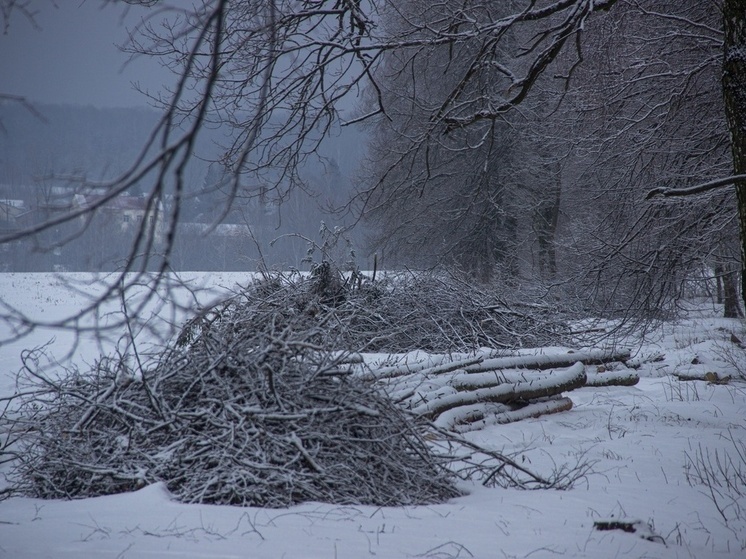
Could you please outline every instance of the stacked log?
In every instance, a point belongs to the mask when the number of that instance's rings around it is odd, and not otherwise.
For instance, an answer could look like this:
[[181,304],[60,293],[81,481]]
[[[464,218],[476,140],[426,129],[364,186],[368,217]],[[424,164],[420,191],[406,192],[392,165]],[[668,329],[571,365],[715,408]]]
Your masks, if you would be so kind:
[[624,364],[631,357],[628,350],[589,350],[556,354],[525,355],[491,358],[480,355],[453,360],[430,361],[366,370],[359,373],[362,378],[377,384],[397,403],[414,414],[432,421],[439,427],[458,432],[472,431],[491,425],[511,422],[569,410],[574,406],[572,400],[563,394],[587,386],[632,386],[640,380],[638,374]]

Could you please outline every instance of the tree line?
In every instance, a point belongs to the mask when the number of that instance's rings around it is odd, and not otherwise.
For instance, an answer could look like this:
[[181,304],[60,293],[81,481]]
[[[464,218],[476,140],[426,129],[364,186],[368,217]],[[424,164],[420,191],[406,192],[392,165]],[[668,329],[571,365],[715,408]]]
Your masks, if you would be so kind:
[[[208,0],[169,20],[160,9],[133,30],[129,52],[157,57],[179,77],[174,87],[150,98],[161,110],[160,119],[131,166],[106,183],[111,199],[151,176],[143,194],[150,204],[167,199],[164,249],[148,266],[163,273],[172,266],[189,193],[187,171],[199,141],[216,125],[230,132],[222,137],[218,160],[226,172],[219,221],[229,215],[239,201],[287,200],[291,193],[312,187],[303,173],[304,163],[318,159],[323,140],[340,129],[365,128],[370,140],[366,160],[346,206],[352,221],[365,224],[369,249],[388,266],[448,266],[465,272],[473,281],[540,285],[589,311],[618,316],[661,316],[694,287],[718,289],[729,317],[741,314],[739,295],[746,291],[743,251],[746,246],[746,6],[745,0],[683,1],[621,0],[469,0],[460,3],[396,2],[389,0],[293,0],[255,1]],[[152,231],[142,230],[129,254],[133,256],[152,243]],[[128,258],[120,273],[143,272],[142,264]],[[25,233],[34,234],[77,216],[72,214]],[[151,5],[146,0],[127,0],[131,4]]]

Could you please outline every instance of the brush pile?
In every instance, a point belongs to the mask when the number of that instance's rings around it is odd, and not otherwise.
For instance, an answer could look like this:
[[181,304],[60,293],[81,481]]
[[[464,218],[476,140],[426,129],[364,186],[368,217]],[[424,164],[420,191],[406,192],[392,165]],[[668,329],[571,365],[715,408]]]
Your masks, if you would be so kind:
[[249,307],[258,299],[268,296],[280,299],[291,309],[310,318],[324,311],[333,312],[335,320],[325,326],[330,331],[325,341],[329,349],[393,353],[403,353],[417,350],[435,353],[468,352],[481,347],[512,350],[523,347],[541,347],[569,339],[568,317],[554,304],[526,302],[534,298],[529,294],[498,286],[488,289],[469,284],[453,276],[424,273],[390,274],[373,282],[356,271],[344,275],[333,265],[325,261],[315,267],[309,278],[280,276],[269,277],[249,287],[244,294],[244,305]]
[[57,381],[38,372],[39,353],[26,354],[21,389],[2,418],[3,455],[16,459],[10,479],[13,492],[44,498],[79,498],[129,491],[162,480],[178,500],[188,502],[278,507],[306,501],[320,501],[347,504],[397,505],[441,502],[458,494],[443,461],[432,455],[413,419],[373,387],[339,369],[340,355],[324,351],[337,317],[326,311],[292,308],[281,292],[267,293],[263,285],[191,322],[175,345],[167,348],[152,366],[141,370],[123,356],[101,359],[89,372],[69,371]]
[[[445,352],[487,345],[495,347],[540,343],[556,336],[561,323],[540,311],[520,313],[482,292],[434,276],[408,277],[374,283],[355,275],[346,278],[328,265],[319,265],[309,278],[268,277],[249,286],[226,302],[206,310],[186,324],[176,340],[146,362],[138,354],[103,357],[89,371],[67,370],[49,376],[41,371],[42,350],[26,352],[16,395],[6,400],[0,419],[0,462],[12,462],[6,493],[46,498],[79,498],[130,491],[155,482],[164,482],[177,500],[187,502],[276,507],[308,501],[392,506],[441,502],[459,494],[454,485],[453,455],[438,455],[429,440],[444,433],[428,421],[436,414],[404,409],[374,382],[359,375],[346,361],[359,351],[408,351],[414,349]],[[515,486],[557,486],[557,480],[547,480],[496,454],[498,462],[482,470]]]

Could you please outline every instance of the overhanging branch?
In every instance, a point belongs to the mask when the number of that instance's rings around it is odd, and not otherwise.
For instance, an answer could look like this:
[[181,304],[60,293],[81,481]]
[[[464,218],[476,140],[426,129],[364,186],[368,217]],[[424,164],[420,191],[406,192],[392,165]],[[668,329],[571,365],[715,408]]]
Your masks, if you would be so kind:
[[702,194],[714,190],[742,181],[746,181],[746,174],[741,174],[723,178],[686,188],[670,188],[660,187],[653,189],[646,194],[646,199],[651,199],[657,196],[670,197],[676,197]]

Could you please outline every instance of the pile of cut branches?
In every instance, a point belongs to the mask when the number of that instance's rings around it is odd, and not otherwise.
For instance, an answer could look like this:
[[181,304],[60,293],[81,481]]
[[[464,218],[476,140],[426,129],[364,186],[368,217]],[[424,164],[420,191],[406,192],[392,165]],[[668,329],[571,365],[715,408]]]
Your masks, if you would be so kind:
[[[346,363],[355,352],[422,349],[445,352],[487,345],[500,347],[530,340],[539,343],[557,333],[559,321],[543,323],[541,313],[519,313],[486,294],[434,276],[404,276],[371,283],[354,274],[349,278],[322,264],[308,278],[275,276],[254,283],[227,301],[206,310],[187,323],[176,340],[145,363],[137,353],[101,358],[89,371],[67,370],[52,378],[38,366],[44,350],[26,352],[16,395],[6,399],[0,418],[0,462],[13,462],[6,495],[21,494],[45,498],[87,497],[128,491],[155,482],[164,482],[179,501],[277,507],[311,500],[344,504],[402,505],[440,502],[459,494],[454,485],[454,462],[467,463],[475,453],[483,456],[468,474],[517,487],[565,487],[575,479],[562,475],[539,476],[498,453],[479,448],[430,422],[433,415],[405,409]],[[440,454],[434,450],[435,438],[467,452]]]
[[290,311],[303,315],[308,319],[333,313],[334,320],[326,325],[328,332],[324,345],[329,349],[398,353],[418,350],[436,353],[467,352],[482,347],[505,349],[554,345],[570,336],[567,318],[551,305],[530,304],[509,290],[486,289],[467,284],[452,276],[424,272],[416,273],[389,274],[375,281],[367,278],[358,272],[342,273],[330,263],[324,262],[314,267],[309,277],[280,275],[270,276],[247,287],[232,303],[249,309],[254,305],[262,305],[269,298],[276,300]]
[[321,326],[335,318],[331,315],[314,318],[315,326],[269,297],[263,304],[224,306],[203,317],[203,326],[164,351],[155,365],[141,368],[123,356],[102,359],[88,372],[70,371],[56,380],[38,372],[39,353],[26,354],[21,388],[0,420],[0,433],[4,433],[3,450],[15,459],[10,479],[12,492],[44,498],[73,498],[118,493],[163,480],[178,501],[276,507],[306,501],[320,501],[347,504],[401,505],[440,502],[459,494],[442,459],[433,455],[412,417],[367,384],[338,369],[338,361],[317,342],[329,335]]

